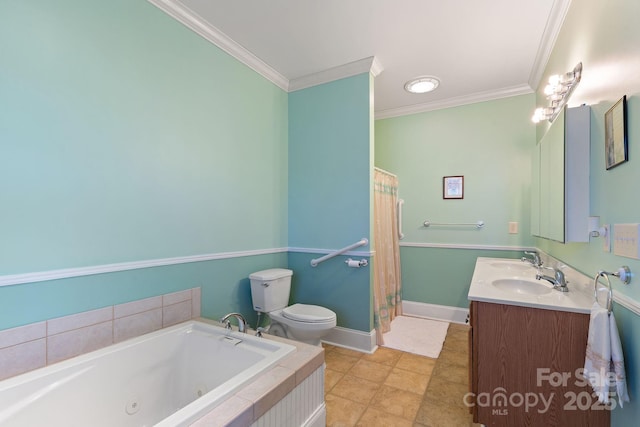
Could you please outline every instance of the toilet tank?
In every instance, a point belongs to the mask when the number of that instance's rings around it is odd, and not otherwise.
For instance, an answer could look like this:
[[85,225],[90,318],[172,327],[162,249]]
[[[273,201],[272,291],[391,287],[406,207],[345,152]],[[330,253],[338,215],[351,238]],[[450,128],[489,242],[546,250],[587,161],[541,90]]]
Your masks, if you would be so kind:
[[249,276],[251,284],[251,293],[254,310],[267,313],[288,306],[291,284],[292,270],[277,268],[254,272]]

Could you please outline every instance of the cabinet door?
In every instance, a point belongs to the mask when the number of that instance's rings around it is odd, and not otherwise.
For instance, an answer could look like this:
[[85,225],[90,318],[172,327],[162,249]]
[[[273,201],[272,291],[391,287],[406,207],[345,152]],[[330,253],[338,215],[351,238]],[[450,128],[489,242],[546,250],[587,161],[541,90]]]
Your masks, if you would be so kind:
[[532,169],[531,192],[531,234],[535,236],[541,236],[540,225],[540,165],[540,144],[537,144],[534,148],[532,158]]
[[565,224],[565,143],[564,114],[559,114],[543,138],[540,143],[540,209],[539,213],[540,229],[540,236],[561,242],[565,240],[564,228]]

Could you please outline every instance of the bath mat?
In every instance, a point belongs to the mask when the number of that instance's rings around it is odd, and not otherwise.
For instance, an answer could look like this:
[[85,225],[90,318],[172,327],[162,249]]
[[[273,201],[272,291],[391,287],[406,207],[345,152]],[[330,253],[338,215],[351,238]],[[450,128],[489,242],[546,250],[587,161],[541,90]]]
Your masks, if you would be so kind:
[[433,358],[437,358],[441,351],[447,332],[449,324],[448,322],[405,316],[397,316],[391,323],[391,331],[384,334],[384,347],[391,348]]

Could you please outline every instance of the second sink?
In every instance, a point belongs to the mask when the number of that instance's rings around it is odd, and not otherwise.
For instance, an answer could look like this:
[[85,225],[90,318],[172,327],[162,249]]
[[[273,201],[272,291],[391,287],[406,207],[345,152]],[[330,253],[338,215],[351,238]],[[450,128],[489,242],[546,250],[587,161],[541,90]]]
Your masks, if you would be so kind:
[[553,289],[543,284],[535,281],[511,278],[507,278],[505,279],[499,279],[492,281],[492,285],[500,290],[518,294],[537,295],[543,295],[551,292]]

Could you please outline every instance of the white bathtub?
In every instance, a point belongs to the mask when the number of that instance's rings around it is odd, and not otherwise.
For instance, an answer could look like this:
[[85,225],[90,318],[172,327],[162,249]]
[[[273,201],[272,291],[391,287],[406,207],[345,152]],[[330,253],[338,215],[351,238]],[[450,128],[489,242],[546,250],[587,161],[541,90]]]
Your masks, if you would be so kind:
[[5,380],[0,382],[0,426],[111,426],[187,426],[214,408],[241,387],[295,349],[290,345],[235,332],[231,333],[220,327],[197,321],[190,321],[117,344]]

